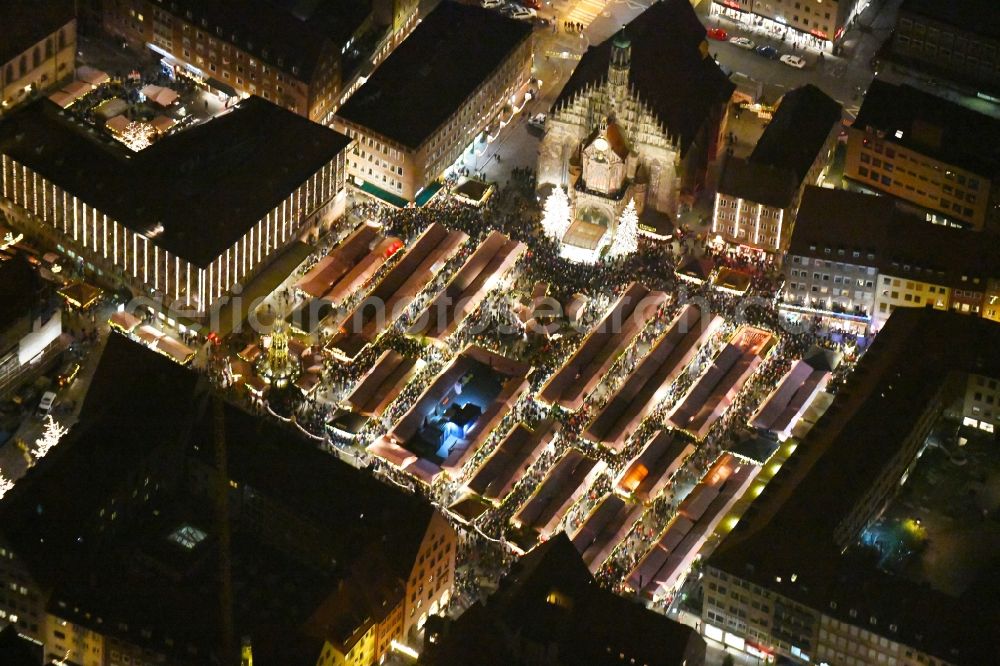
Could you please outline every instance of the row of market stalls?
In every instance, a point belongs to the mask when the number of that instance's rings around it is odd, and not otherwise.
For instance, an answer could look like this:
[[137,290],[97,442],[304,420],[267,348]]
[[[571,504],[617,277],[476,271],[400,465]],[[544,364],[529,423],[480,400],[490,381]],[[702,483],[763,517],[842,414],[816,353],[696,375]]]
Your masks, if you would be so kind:
[[511,360],[477,346],[470,345],[457,355],[421,394],[410,408],[386,434],[378,438],[368,447],[368,451],[430,484],[443,472],[456,479],[465,465],[497,427],[516,402],[528,389],[528,375],[532,367],[522,362]]
[[717,355],[710,366],[671,411],[666,421],[670,426],[690,433],[698,440],[704,439],[713,424],[721,417],[736,398],[743,386],[762,362],[765,355],[773,346],[775,341],[772,334],[764,330],[745,325],[735,333],[728,344]]
[[430,284],[447,261],[456,254],[469,238],[464,232],[450,230],[438,223],[434,223],[424,230],[415,242],[360,303],[338,323],[338,331],[328,346],[334,355],[344,360],[352,360],[381,335],[409,306],[420,292]]
[[663,292],[651,290],[635,281],[626,289],[600,322],[593,327],[579,348],[545,384],[537,396],[539,402],[574,411],[582,406],[586,398],[604,378],[616,359],[633,341],[666,302],[668,296]]
[[606,468],[606,463],[584,454],[575,448],[568,448],[550,469],[534,492],[515,515],[512,521],[515,527],[522,530],[518,545],[523,551],[530,549],[538,539],[544,540],[549,538],[557,529],[571,506],[577,502]]
[[440,291],[417,317],[406,333],[442,346],[448,337],[477,309],[490,291],[502,285],[510,271],[527,250],[526,244],[511,239],[497,231],[492,231],[479,245],[458,270],[444,289]]
[[169,335],[151,325],[143,323],[141,319],[126,311],[120,311],[112,314],[108,322],[111,328],[182,365],[187,365],[194,357],[195,351]]
[[666,591],[674,588],[698,556],[707,539],[713,534],[719,523],[747,490],[760,471],[760,466],[725,452],[716,461],[703,478],[679,505],[674,517],[659,538],[635,566],[626,579],[626,586],[639,594],[652,598],[659,597]]
[[622,449],[631,435],[645,418],[661,403],[670,387],[707,340],[718,330],[723,321],[721,317],[704,313],[700,305],[684,305],[668,328],[630,373],[626,379],[599,411],[583,433],[585,439],[603,444],[617,451]]

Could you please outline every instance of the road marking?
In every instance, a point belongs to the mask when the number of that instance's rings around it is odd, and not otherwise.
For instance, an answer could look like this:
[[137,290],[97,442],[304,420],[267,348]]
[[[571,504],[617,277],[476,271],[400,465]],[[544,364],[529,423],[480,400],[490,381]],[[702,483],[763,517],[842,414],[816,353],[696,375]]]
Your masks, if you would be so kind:
[[571,22],[582,23],[586,28],[600,15],[604,12],[607,3],[603,0],[580,0],[569,13],[565,19]]

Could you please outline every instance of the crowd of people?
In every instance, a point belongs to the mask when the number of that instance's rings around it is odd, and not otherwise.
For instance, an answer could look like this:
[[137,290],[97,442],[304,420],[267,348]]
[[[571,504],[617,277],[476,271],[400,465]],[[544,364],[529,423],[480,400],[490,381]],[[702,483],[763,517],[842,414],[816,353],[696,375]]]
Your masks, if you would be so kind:
[[[723,251],[694,236],[681,236],[676,243],[653,243],[643,240],[634,255],[580,265],[560,257],[558,245],[542,232],[536,203],[520,186],[499,190],[482,209],[441,197],[423,208],[389,209],[374,203],[357,203],[348,210],[350,222],[378,221],[386,232],[411,242],[433,222],[464,231],[471,238],[437,273],[404,314],[351,362],[327,356],[321,385],[313,397],[302,400],[295,419],[310,432],[321,431],[320,424],[332,417],[384,349],[426,361],[380,417],[370,419],[352,441],[326,430],[330,444],[361,458],[367,445],[391,428],[441,371],[449,359],[468,344],[478,344],[507,357],[531,364],[530,389],[501,420],[456,480],[442,479],[428,486],[388,463],[374,458],[370,469],[386,481],[421,494],[445,508],[464,496],[463,486],[518,422],[535,428],[545,420],[555,420],[558,434],[497,506],[488,509],[462,529],[467,549],[457,599],[477,593],[485,577],[498,576],[511,559],[508,543],[529,544],[533,536],[515,529],[510,520],[536,490],[553,464],[572,447],[606,463],[607,469],[564,518],[564,529],[576,530],[611,489],[611,484],[669,413],[740,325],[748,324],[773,333],[778,343],[728,408],[713,424],[704,439],[659,496],[648,500],[641,518],[599,570],[599,578],[609,586],[618,586],[671,520],[677,507],[720,454],[754,435],[747,424],[749,418],[794,362],[816,346],[836,346],[809,327],[788,328],[774,305],[780,278],[770,263],[760,257]],[[585,439],[582,434],[592,419],[658,340],[683,304],[694,302],[727,322],[704,346],[618,453]],[[544,382],[566,362],[619,295],[635,280],[670,297],[617,359],[579,411],[542,406],[533,398]],[[510,283],[494,289],[447,340],[448,346],[429,345],[404,333],[410,322],[445,285],[486,234],[495,229],[527,244],[529,250],[515,268]],[[539,281],[547,283],[547,294],[563,304],[578,296],[587,300],[578,322],[562,321],[557,331],[528,331],[518,309],[530,306],[532,290]],[[737,269],[750,275],[750,289],[742,295],[678,279],[673,268],[695,251],[718,265]],[[370,287],[394,265],[391,259],[365,286]]]

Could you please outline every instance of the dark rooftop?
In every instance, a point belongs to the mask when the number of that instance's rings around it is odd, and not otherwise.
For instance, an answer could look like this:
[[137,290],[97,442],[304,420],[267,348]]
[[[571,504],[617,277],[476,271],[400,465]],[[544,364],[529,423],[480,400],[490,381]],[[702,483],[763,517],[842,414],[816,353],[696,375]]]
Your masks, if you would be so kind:
[[1000,38],[1000,15],[997,11],[997,6],[994,0],[905,0],[900,9],[901,14],[912,12],[970,32],[995,38]]
[[731,157],[727,160],[719,181],[718,193],[737,197],[776,208],[786,208],[792,204],[800,181],[790,169],[751,162],[744,159]]
[[[592,666],[633,663],[655,666],[673,666],[684,663],[699,663],[697,655],[704,659],[704,643],[694,630],[600,587],[589,573],[580,555],[564,532],[537,547],[519,560],[484,605],[476,604],[450,625],[445,624],[437,643],[427,645],[421,662],[431,666],[475,663],[487,666],[528,663],[530,654],[558,654],[560,664],[585,664]],[[515,641],[503,640],[510,636],[517,636]]]
[[858,265],[875,266],[883,272],[962,289],[984,289],[987,278],[1000,278],[1000,237],[991,232],[972,232],[931,224],[896,207],[893,198],[811,186],[806,188],[798,211],[789,246],[789,254],[829,259]]
[[4,629],[0,630],[0,663],[4,666],[39,666],[43,661],[43,653],[42,646],[20,636],[14,624],[8,624]]
[[[75,17],[74,3],[69,0],[45,0],[41,2],[26,2],[22,0],[0,0],[0,23],[3,27],[3,37],[0,41],[0,65],[5,64],[66,24]],[[68,44],[70,35],[66,35]]]
[[811,83],[786,93],[782,98],[777,110],[761,136],[749,159],[750,162],[789,170],[795,174],[798,186],[802,183],[833,128],[841,122],[842,106]]
[[445,0],[421,22],[413,32],[377,69],[364,85],[338,110],[337,115],[347,121],[359,125],[412,149],[416,149],[447,121],[486,78],[490,76],[516,48],[531,36],[533,26],[528,22],[507,18],[495,11]]
[[[676,137],[682,154],[686,152],[704,126],[714,108],[729,101],[735,86],[709,55],[706,42],[706,31],[688,0],[664,0],[653,4],[626,26],[624,31],[631,43],[631,63],[629,78],[641,100],[647,103],[671,136]],[[614,37],[588,49],[555,102],[553,108],[568,102],[587,87],[606,81]]]
[[[102,617],[101,631],[174,656],[171,663],[211,663],[207,655],[218,649],[220,622],[218,570],[221,554],[212,471],[214,467],[213,414],[209,396],[198,387],[199,376],[116,334],[110,335],[78,422],[61,443],[19,482],[0,506],[0,530],[43,588],[52,589],[51,610],[85,627]],[[433,510],[425,501],[382,484],[284,430],[227,405],[224,412],[230,494],[234,622],[238,632],[253,639],[255,664],[290,666],[315,663],[324,640],[342,641],[344,615],[358,606],[336,602],[339,594],[356,594],[356,588],[341,582],[363,581],[373,608],[381,608],[377,600],[400,594]],[[184,525],[201,532],[203,541],[184,548],[170,537]],[[186,653],[188,644],[198,648],[196,657]]]
[[333,49],[339,56],[340,48],[372,12],[372,0],[242,0],[238,11],[234,11],[232,0],[156,0],[164,10],[196,24],[206,21],[208,30],[235,44],[285,72],[292,72],[293,67],[297,69],[293,74],[303,80],[309,82],[326,49]]
[[833,533],[897,454],[921,412],[935,400],[951,374],[972,372],[1000,378],[1000,325],[981,318],[929,309],[897,308],[830,407],[708,561],[708,565],[739,576],[850,624],[857,624],[957,664],[1000,663],[1000,653],[993,638],[1000,619],[998,579],[982,579],[959,598],[877,570],[871,563],[845,556]]
[[19,252],[7,261],[0,260],[0,332],[31,312],[38,303],[41,280],[37,272]]
[[152,242],[195,265],[205,267],[252,228],[294,190],[348,145],[350,139],[260,98],[252,96],[222,116],[167,137],[137,153],[68,115],[47,99],[41,99],[15,112],[0,123],[0,151],[23,163],[68,192],[140,234],[152,235],[157,223],[164,227]]
[[868,127],[884,132],[884,140],[989,178],[995,177],[1000,169],[1000,120],[973,111],[964,106],[916,89],[908,85],[895,85],[875,78],[868,89],[853,127],[863,131]]

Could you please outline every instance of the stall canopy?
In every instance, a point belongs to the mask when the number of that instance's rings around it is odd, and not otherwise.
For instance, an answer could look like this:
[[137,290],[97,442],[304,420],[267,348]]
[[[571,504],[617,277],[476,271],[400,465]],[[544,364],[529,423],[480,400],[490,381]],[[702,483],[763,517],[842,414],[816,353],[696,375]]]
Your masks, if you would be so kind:
[[175,125],[177,121],[167,116],[162,115],[158,115],[152,120],[151,124],[156,131],[161,134],[167,131]]
[[64,287],[57,292],[70,306],[82,309],[90,307],[103,293],[101,289],[82,282],[75,282]]
[[111,80],[106,72],[85,65],[77,68],[76,73],[77,78],[94,86],[98,86]]
[[118,134],[123,134],[128,126],[130,121],[123,115],[117,115],[110,119],[106,123],[106,127],[108,130]]
[[169,88],[154,85],[150,84],[145,86],[141,89],[142,94],[149,100],[161,106],[166,107],[171,105],[176,102],[179,96],[177,92]]

